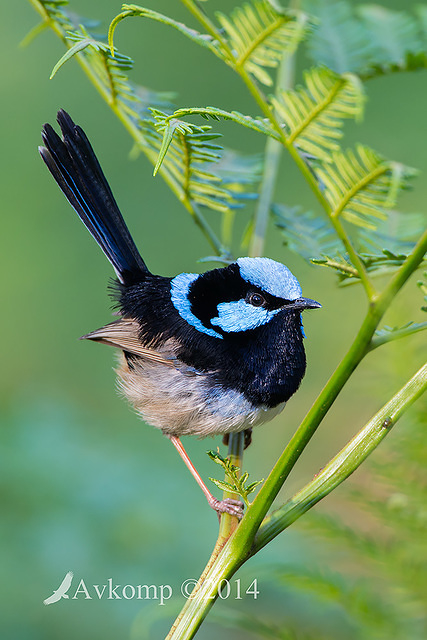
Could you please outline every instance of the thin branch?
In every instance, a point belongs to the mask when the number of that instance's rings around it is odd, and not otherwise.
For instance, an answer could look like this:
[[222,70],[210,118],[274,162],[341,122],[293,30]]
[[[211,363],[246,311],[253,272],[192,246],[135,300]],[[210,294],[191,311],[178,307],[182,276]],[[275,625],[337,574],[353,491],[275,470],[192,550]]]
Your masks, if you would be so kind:
[[[239,477],[242,469],[244,443],[245,437],[243,431],[236,433],[230,433],[229,436],[228,457],[231,463],[240,468]],[[238,526],[238,522],[237,518],[226,513],[222,513],[221,519],[218,540],[220,544],[227,541]],[[238,499],[239,496],[233,493],[225,491],[223,495],[223,499],[231,498],[232,499]]]
[[383,345],[396,340],[404,338],[427,329],[427,322],[417,323],[410,322],[407,326],[402,327],[398,329],[392,329],[388,331],[383,330],[380,335],[375,335],[371,341],[370,350],[371,351]]

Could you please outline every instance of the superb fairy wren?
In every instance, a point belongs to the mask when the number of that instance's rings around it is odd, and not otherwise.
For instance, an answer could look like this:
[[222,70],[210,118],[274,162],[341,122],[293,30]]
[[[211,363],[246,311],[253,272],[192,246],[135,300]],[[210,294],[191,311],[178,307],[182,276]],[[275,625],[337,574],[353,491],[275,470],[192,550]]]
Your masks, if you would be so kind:
[[241,516],[242,503],[231,500],[218,501],[207,489],[183,448],[180,437],[186,435],[209,436],[245,430],[249,434],[252,427],[267,421],[280,412],[299,386],[306,368],[301,311],[321,307],[318,302],[302,297],[300,284],[286,266],[268,258],[240,258],[230,265],[200,274],[182,273],[172,278],[152,274],[137,250],[85,132],[61,109],[56,116],[62,132],[62,140],[48,123],[44,127],[42,136],[45,147],[39,147],[42,158],[61,189],[114,268],[117,278],[114,295],[121,318],[83,337],[117,347],[122,352],[118,372],[120,389],[146,422],[159,428],[170,438],[216,511]]

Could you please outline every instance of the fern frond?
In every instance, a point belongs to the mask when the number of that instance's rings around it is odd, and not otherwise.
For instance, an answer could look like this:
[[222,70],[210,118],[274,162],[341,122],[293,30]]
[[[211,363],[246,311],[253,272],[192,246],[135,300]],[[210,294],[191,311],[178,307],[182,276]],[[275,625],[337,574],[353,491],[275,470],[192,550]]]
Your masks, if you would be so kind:
[[203,34],[189,27],[184,24],[156,11],[152,10],[133,4],[122,4],[122,12],[113,19],[110,25],[108,35],[108,40],[111,51],[113,54],[113,39],[115,30],[119,22],[128,17],[137,17],[148,18],[166,25],[170,26],[178,31],[194,42],[208,49],[216,55],[223,58],[223,56],[218,41],[208,34]]
[[272,97],[272,103],[281,119],[287,128],[286,133],[289,142],[296,145],[301,150],[325,162],[329,162],[331,151],[340,149],[337,140],[342,137],[343,119],[359,117],[363,111],[364,98],[363,89],[361,84],[356,77],[350,74],[338,75],[326,68],[322,67],[312,69],[304,74],[305,86],[293,91],[284,91],[277,97]]
[[245,472],[239,475],[240,468],[233,464],[229,458],[223,458],[218,452],[208,451],[207,454],[211,460],[222,467],[229,481],[218,480],[213,478],[209,478],[216,486],[224,491],[238,494],[244,501],[247,507],[251,506],[247,497],[256,490],[257,487],[264,482],[264,480],[256,481],[249,484],[248,485],[249,473]]
[[333,255],[337,254],[342,247],[340,242],[333,228],[328,221],[315,215],[311,211],[303,212],[300,207],[289,207],[279,204],[273,204],[272,209],[276,226],[281,230],[284,237],[284,244],[292,251],[304,258],[310,262],[320,256]]
[[91,37],[84,27],[80,25],[80,30],[67,32],[66,39],[71,42],[75,42],[75,44],[69,48],[55,66],[50,77],[52,78],[63,64],[70,59],[76,54],[86,50],[87,58],[97,72],[101,81],[108,92],[112,102],[116,102],[119,96],[123,104],[136,100],[133,86],[129,82],[127,77],[123,72],[130,70],[133,66],[133,60],[129,57],[116,52],[113,58],[106,43],[95,39]]
[[[344,524],[340,517],[315,511],[298,521],[298,526],[311,535],[309,540],[310,550],[315,545],[314,536],[324,539],[339,559],[339,565],[335,565],[342,574],[340,579],[333,578],[332,590],[328,586],[328,578],[323,592],[324,574],[305,570],[301,576],[283,575],[284,579],[298,589],[313,593],[319,601],[324,600],[323,593],[334,595],[334,583],[338,586],[336,601],[345,606],[352,618],[362,623],[359,638],[393,637],[399,640],[424,640],[427,621],[425,598],[427,583],[427,548],[425,543],[427,527],[426,509],[427,491],[425,472],[427,461],[427,433],[425,428],[426,402],[416,405],[414,414],[408,417],[404,429],[370,460],[368,481],[347,490],[347,508],[343,513],[353,513],[351,526]],[[359,586],[370,595],[366,611],[375,611],[378,606],[378,616],[359,619],[358,610],[346,606],[348,596],[354,599],[357,607],[361,595]],[[328,559],[328,574],[335,561],[331,555]],[[357,524],[359,520],[366,523],[362,530]],[[384,604],[389,618],[383,619]],[[363,510],[359,516],[354,514],[355,508]],[[377,625],[378,619],[385,626],[381,629]],[[340,568],[345,565],[345,572]]]
[[375,220],[383,220],[387,218],[387,212],[395,205],[398,193],[403,189],[407,188],[409,180],[416,175],[416,171],[396,162],[387,161],[370,149],[362,145],[357,145],[356,150],[336,151],[332,152],[332,163],[312,167],[324,192],[325,197],[331,208],[331,217],[336,218],[342,217],[353,224],[373,229],[377,228]]
[[404,12],[399,12],[377,5],[363,5],[357,8],[357,13],[372,45],[372,57],[370,66],[376,67],[379,72],[385,72],[395,69],[404,69],[408,67],[408,63],[424,53],[424,67],[426,62],[425,57],[426,47],[422,44],[419,31],[419,26],[414,17]]
[[252,0],[252,4],[248,2],[242,6],[235,9],[229,17],[217,11],[216,16],[226,35],[229,46],[233,53],[234,59],[230,63],[235,68],[244,69],[262,83],[270,87],[273,83],[269,74],[263,67],[272,68],[277,67],[286,51],[293,52],[309,30],[310,24],[307,16],[301,12],[283,11],[278,11],[273,8],[271,3],[266,0]]
[[427,67],[427,45],[420,32],[425,31],[426,14],[424,5],[416,8],[419,20],[404,11],[397,12],[378,5],[363,5],[356,7],[346,0],[305,0],[302,8],[319,19],[319,26],[310,35],[307,41],[308,54],[316,64],[324,64],[335,71],[342,73],[350,71],[366,79],[393,72],[412,70]]
[[[54,30],[70,51],[75,46],[75,50],[61,58],[63,63],[77,52],[76,58],[90,79],[135,140],[132,155],[142,151],[154,165],[162,145],[163,136],[156,128],[156,121],[149,107],[172,111],[175,107],[170,103],[173,95],[164,93],[158,93],[136,85],[128,79],[126,72],[132,65],[131,59],[115,51],[113,56],[107,44],[91,35],[87,30],[94,24],[68,13],[64,7],[66,1],[32,0],[46,24]],[[201,213],[199,204],[224,212],[242,205],[245,197],[252,197],[246,191],[250,181],[241,171],[241,157],[237,154],[228,158],[229,164],[236,163],[236,169],[232,181],[227,182],[216,168],[220,155],[220,147],[209,147],[209,140],[218,136],[200,128],[193,128],[188,135],[181,135],[171,146],[167,161],[162,164],[162,177],[196,222],[218,255],[228,259],[229,249],[223,245]]]
[[181,108],[171,114],[170,118],[180,118],[192,115],[199,115],[207,120],[212,119],[218,121],[222,119],[232,121],[245,127],[274,138],[280,140],[279,134],[274,130],[269,122],[266,118],[254,118],[236,111],[230,112],[211,106],[205,107],[195,107]]
[[426,216],[422,213],[401,213],[395,210],[391,210],[388,214],[387,220],[380,222],[375,231],[362,229],[358,233],[357,244],[360,251],[366,253],[378,253],[384,250],[394,254],[403,254],[407,255],[413,251],[416,243],[421,236],[425,229],[426,223]]
[[318,23],[307,39],[306,45],[309,56],[316,65],[324,65],[336,72],[342,74],[350,72],[359,73],[368,68],[372,55],[372,46],[365,28],[355,16],[353,6],[345,0],[304,0],[303,5],[304,10],[318,19]]
[[151,148],[158,153],[158,160],[155,167],[163,166],[173,177],[184,197],[197,204],[205,206],[218,211],[224,212],[242,205],[238,202],[248,177],[244,177],[241,183],[234,174],[233,182],[226,184],[214,170],[214,165],[220,161],[222,147],[211,142],[221,136],[213,131],[211,127],[207,125],[201,127],[176,119],[170,119],[169,115],[157,109],[151,109],[154,119],[154,125],[148,121],[141,123],[150,142]]
[[372,584],[365,578],[351,579],[329,569],[321,571],[310,567],[306,568],[298,567],[298,571],[287,566],[281,570],[279,566],[279,579],[285,584],[296,590],[313,596],[320,602],[340,607],[350,615],[352,620],[362,629],[369,628],[376,637],[387,637],[388,633],[392,637],[398,623],[399,611],[390,612],[388,593],[382,594],[381,598],[376,597],[372,590]]

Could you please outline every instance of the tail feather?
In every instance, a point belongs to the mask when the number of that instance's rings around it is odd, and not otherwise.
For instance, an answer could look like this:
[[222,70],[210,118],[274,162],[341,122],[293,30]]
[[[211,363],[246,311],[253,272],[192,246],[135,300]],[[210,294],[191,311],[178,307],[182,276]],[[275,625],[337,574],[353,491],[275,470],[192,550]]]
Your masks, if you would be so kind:
[[40,153],[49,170],[66,197],[113,266],[121,282],[125,284],[131,284],[144,278],[149,272],[133,241],[95,154],[83,130],[73,122],[71,118],[64,110],[59,110],[57,117],[62,133],[62,140],[49,124],[45,124],[42,134],[45,147],[39,147]]

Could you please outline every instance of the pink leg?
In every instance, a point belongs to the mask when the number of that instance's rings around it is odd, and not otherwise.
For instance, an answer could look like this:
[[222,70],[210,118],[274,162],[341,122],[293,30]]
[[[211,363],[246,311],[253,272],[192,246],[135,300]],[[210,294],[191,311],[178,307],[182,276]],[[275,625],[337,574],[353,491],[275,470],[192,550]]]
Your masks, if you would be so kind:
[[168,436],[189,470],[202,490],[209,504],[218,514],[226,512],[240,519],[243,515],[243,505],[240,501],[229,499],[220,501],[213,496],[208,489],[191,461],[182,444],[179,438],[174,436]]

